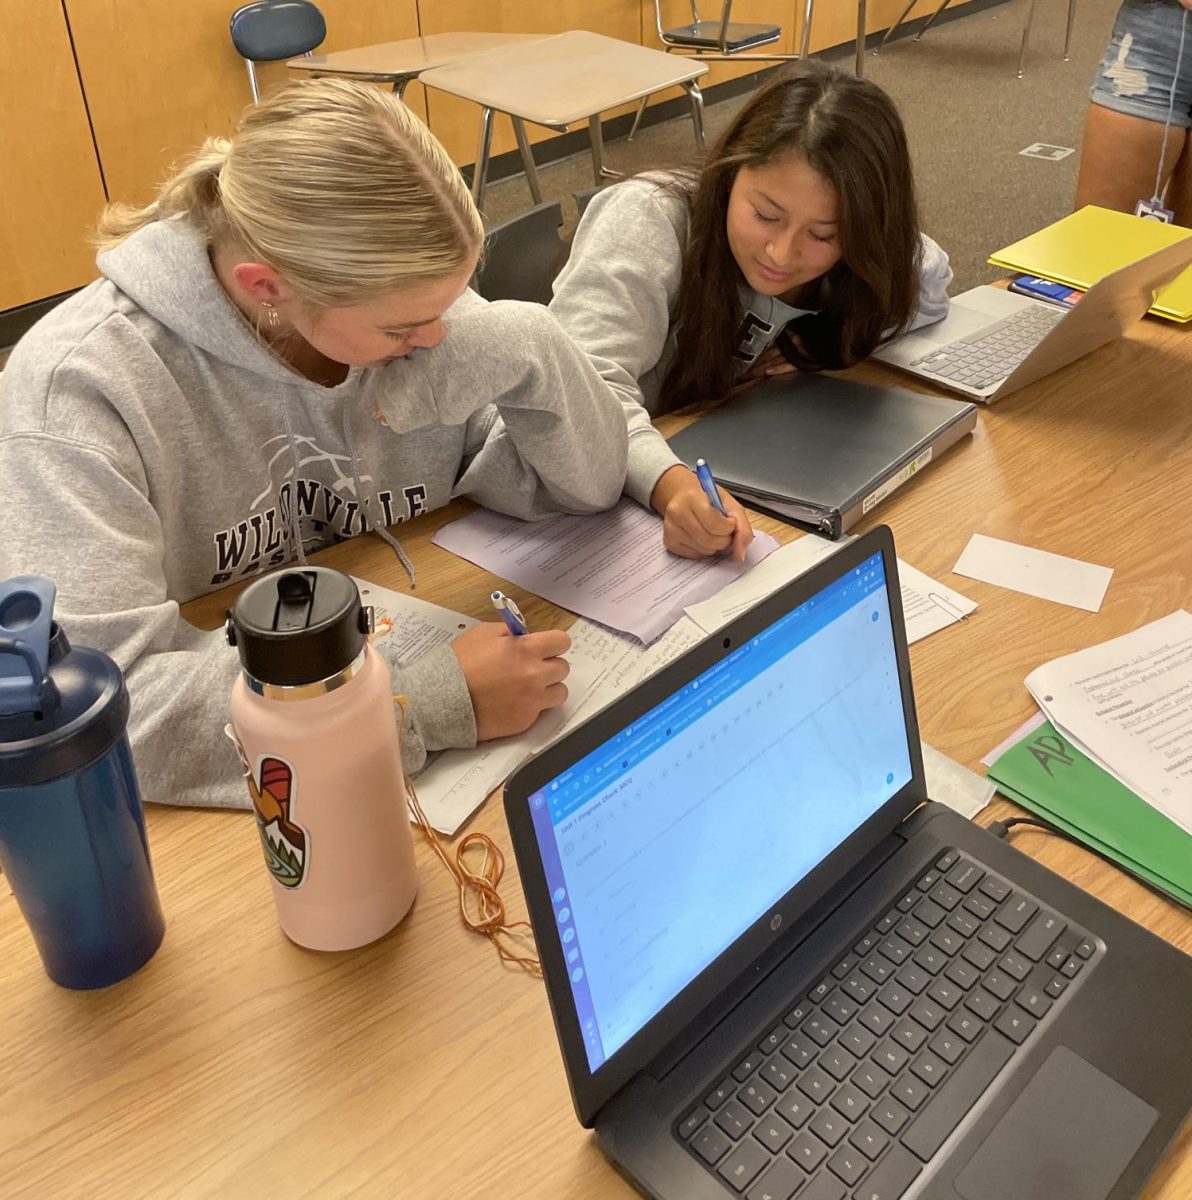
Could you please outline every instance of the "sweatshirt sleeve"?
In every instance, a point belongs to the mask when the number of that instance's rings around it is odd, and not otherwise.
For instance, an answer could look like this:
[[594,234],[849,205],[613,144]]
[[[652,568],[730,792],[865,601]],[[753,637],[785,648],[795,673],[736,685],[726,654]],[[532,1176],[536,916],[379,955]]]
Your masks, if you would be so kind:
[[379,401],[387,425],[398,434],[425,426],[430,421],[467,427],[467,452],[453,491],[491,509],[531,521],[563,512],[586,513],[611,509],[624,489],[628,433],[619,403],[588,360],[542,305],[512,301],[488,303],[473,297],[449,314],[446,338],[431,354],[412,356],[403,362],[397,385]]
[[[123,670],[131,699],[129,733],[143,798],[160,803],[245,808],[250,804],[236,753],[224,734],[230,691],[239,669],[238,658],[221,631],[203,632],[185,622],[176,599],[168,595],[163,566],[163,533],[132,443],[98,446],[57,434],[27,431],[0,436],[0,471],[8,509],[0,551],[0,578],[36,573],[52,579],[59,589],[55,614],[72,642],[106,651]],[[402,670],[391,667],[395,689],[414,698],[410,719],[402,740],[407,770],[420,770],[430,749],[475,743],[475,726],[466,684],[449,647]]]
[[921,239],[922,246],[920,266],[920,293],[918,310],[907,331],[938,322],[948,315],[949,307],[948,289],[953,277],[948,255],[936,242],[923,233]]
[[625,491],[645,506],[661,473],[680,462],[651,424],[639,380],[658,365],[664,353],[680,283],[682,248],[679,235],[655,184],[640,180],[612,186],[593,197],[576,232],[568,262],[556,280],[550,309],[568,335],[587,355],[622,405],[629,434],[628,469]]

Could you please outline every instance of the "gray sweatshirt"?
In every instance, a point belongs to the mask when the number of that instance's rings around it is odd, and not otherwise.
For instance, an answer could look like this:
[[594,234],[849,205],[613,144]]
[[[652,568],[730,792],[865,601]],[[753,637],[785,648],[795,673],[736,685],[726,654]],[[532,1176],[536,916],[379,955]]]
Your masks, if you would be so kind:
[[[46,575],[59,586],[56,614],[72,640],[110,653],[126,674],[132,705],[130,732],[142,790],[149,800],[180,804],[248,807],[248,798],[234,749],[222,733],[239,660],[220,632],[198,632],[179,615],[180,603],[294,559],[296,531],[307,551],[428,512],[459,496],[525,519],[610,508],[622,491],[626,461],[626,424],[618,401],[541,305],[485,302],[469,291],[446,313],[444,342],[378,369],[352,368],[343,383],[330,389],[306,380],[263,344],[215,279],[203,239],[185,222],[151,224],[97,259],[103,277],[49,313],[16,347],[4,373],[0,403],[0,484],[7,512],[0,540],[0,579],[26,573]],[[455,654],[446,646],[407,666],[391,662],[395,688],[413,698],[403,742],[407,769],[418,770],[430,749],[475,744],[472,702]]]
[[[629,428],[629,467],[625,491],[645,506],[661,473],[679,462],[649,421],[675,352],[675,331],[671,324],[677,309],[681,277],[681,259],[687,237],[688,209],[681,199],[658,185],[659,176],[646,176],[609,187],[592,198],[577,229],[569,259],[556,280],[550,308],[568,334],[584,350],[623,403]],[[788,322],[804,312],[742,286],[739,292],[746,317],[745,338],[735,357],[742,372],[776,339]],[[935,242],[923,235],[919,309],[911,328],[941,320],[948,312],[947,288],[952,277],[947,255]]]

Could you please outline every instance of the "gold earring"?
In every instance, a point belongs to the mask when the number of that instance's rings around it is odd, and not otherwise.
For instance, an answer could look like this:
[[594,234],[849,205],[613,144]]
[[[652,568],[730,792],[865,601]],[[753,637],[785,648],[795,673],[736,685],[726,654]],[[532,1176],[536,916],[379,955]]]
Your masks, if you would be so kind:
[[267,313],[267,321],[270,328],[276,329],[280,323],[280,318],[273,304],[268,301],[261,301],[261,307],[265,309]]

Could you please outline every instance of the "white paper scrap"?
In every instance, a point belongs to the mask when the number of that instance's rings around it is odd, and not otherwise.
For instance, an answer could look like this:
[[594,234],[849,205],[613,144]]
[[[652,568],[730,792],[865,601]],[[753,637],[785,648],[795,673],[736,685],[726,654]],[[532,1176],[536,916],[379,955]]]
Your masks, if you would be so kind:
[[1112,569],[975,533],[953,569],[955,573],[1044,599],[1098,613],[1113,573]]

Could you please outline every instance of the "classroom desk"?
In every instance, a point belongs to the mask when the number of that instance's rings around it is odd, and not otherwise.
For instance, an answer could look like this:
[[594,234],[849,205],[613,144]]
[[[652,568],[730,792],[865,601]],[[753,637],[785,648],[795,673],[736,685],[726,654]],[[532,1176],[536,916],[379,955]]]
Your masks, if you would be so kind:
[[369,81],[390,83],[399,98],[403,97],[408,84],[424,72],[468,57],[519,43],[540,40],[547,35],[509,33],[451,32],[290,59],[285,63],[288,69],[307,72],[315,76],[333,75]]
[[675,85],[683,88],[690,102],[697,146],[703,149],[703,99],[696,80],[709,69],[695,60],[582,30],[572,30],[535,41],[465,58],[422,74],[422,85],[474,102],[481,107],[481,121],[471,189],[477,205],[482,205],[490,154],[493,114],[500,111],[510,117],[525,169],[527,184],[535,204],[543,202],[535,165],[524,126],[526,122],[560,130],[585,119],[589,126],[595,183],[600,184],[603,176],[617,174],[604,168],[601,114],[619,105],[642,99]]
[[[574,1120],[541,982],[501,966],[489,944],[460,926],[451,881],[423,843],[418,848],[422,892],[409,919],[385,940],[352,953],[316,954],[292,946],[278,930],[253,821],[247,812],[178,810],[151,805],[147,823],[168,930],[160,951],[141,972],[104,992],[71,993],[49,982],[7,888],[0,898],[0,1073],[5,1092],[0,1131],[0,1196],[37,1198],[338,1197],[627,1200],[634,1195]],[[976,434],[905,486],[880,509],[905,559],[981,602],[976,614],[910,649],[923,737],[970,767],[1027,716],[1032,704],[1021,681],[1037,663],[1153,620],[1192,600],[1192,569],[1185,516],[1192,497],[1192,408],[1187,395],[1192,333],[1150,319],[1129,337],[984,412]],[[1065,608],[948,574],[974,530],[1114,566],[1115,574],[1100,614]],[[1012,843],[1184,950],[1192,952],[1192,915],[1064,840],[1032,831],[1012,833]],[[398,530],[419,569],[419,595],[489,620],[491,577],[429,544],[434,529],[468,509],[460,502]],[[387,546],[368,536],[325,551],[318,560],[401,589],[406,577]],[[1168,1152],[1145,1194],[1148,1200],[1185,1200],[1192,1192],[1191,1125]],[[470,825],[509,846],[501,808],[492,798]],[[224,592],[187,606],[194,620],[213,628],[230,600]],[[532,623],[568,622],[568,615],[510,588]],[[513,917],[525,914],[511,855],[503,890]],[[861,378],[907,383],[875,364],[855,371]],[[1017,811],[998,800],[981,820]],[[795,531],[761,519],[784,539]]]

